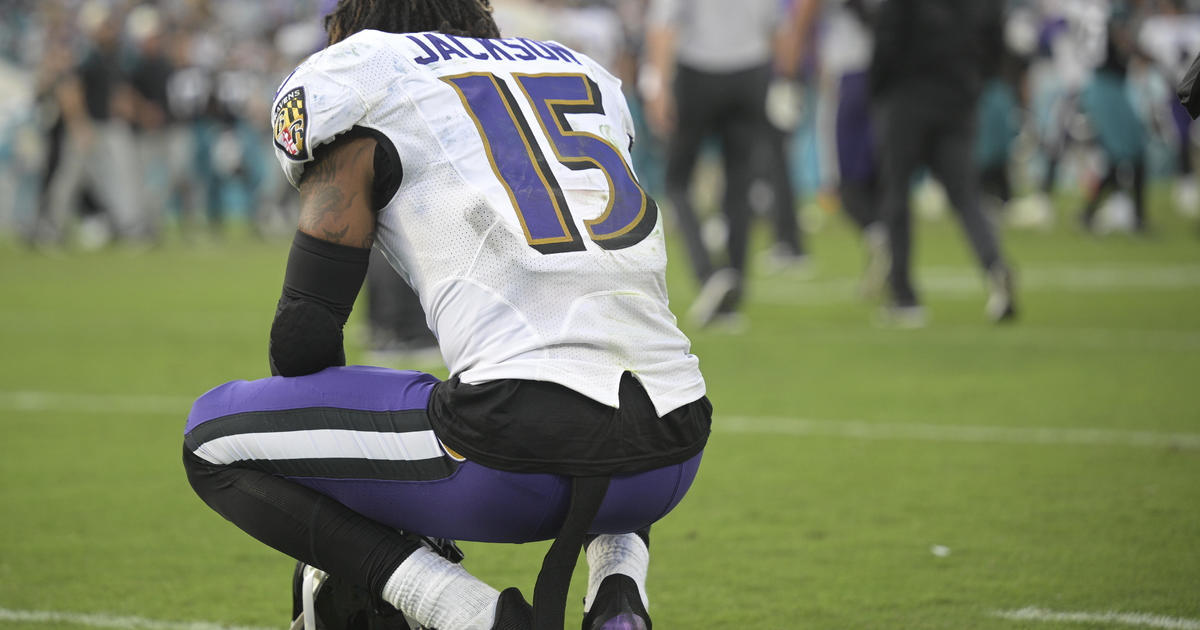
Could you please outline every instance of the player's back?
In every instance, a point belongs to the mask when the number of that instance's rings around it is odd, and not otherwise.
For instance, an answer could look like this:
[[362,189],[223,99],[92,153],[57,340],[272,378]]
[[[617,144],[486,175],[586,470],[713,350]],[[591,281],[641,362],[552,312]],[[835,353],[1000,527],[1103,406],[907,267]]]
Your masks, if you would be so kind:
[[431,33],[393,34],[365,30],[310,58],[284,83],[275,107],[277,149],[290,179],[297,181],[314,148],[353,127],[367,129],[398,157],[404,175],[397,191],[378,216],[378,245],[418,292],[450,370],[467,383],[515,377],[558,382],[613,406],[621,372],[630,371],[643,383],[661,413],[700,397],[705,389],[695,360],[666,303],[664,242],[658,208],[638,184],[629,162],[634,129],[618,81],[590,59],[559,44],[516,38],[486,40]]

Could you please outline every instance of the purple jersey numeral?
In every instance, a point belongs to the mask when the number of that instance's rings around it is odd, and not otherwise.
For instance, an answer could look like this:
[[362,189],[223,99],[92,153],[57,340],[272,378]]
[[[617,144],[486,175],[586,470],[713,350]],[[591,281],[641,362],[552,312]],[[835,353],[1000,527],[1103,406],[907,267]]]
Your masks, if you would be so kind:
[[[506,82],[490,73],[473,73],[442,78],[457,91],[465,107],[475,122],[494,172],[505,187],[531,247],[545,254],[586,249],[555,176],[538,144],[538,137]],[[536,116],[538,134],[547,140],[559,163],[573,170],[598,169],[605,175],[609,188],[607,207],[599,217],[584,222],[590,239],[604,249],[616,250],[634,245],[646,237],[657,221],[657,206],[641,187],[627,162],[610,142],[593,133],[574,131],[566,117],[572,114],[605,114],[599,87],[584,74],[546,74],[538,75],[513,75]]]

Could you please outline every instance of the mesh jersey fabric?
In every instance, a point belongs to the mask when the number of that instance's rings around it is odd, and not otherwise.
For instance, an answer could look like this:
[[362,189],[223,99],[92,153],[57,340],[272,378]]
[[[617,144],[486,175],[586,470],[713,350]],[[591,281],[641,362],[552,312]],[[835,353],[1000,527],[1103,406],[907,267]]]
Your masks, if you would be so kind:
[[[303,119],[300,149],[276,142],[276,154],[289,181],[296,185],[315,148],[358,126],[376,130],[393,144],[404,171],[398,191],[378,215],[377,246],[417,292],[450,373],[469,385],[507,378],[556,382],[615,408],[621,375],[628,370],[643,385],[660,416],[704,396],[705,386],[697,360],[669,308],[665,280],[666,254],[662,221],[652,201],[642,193],[629,166],[634,127],[617,79],[589,58],[556,43],[515,38],[484,40],[433,33],[397,34],[363,31],[310,57],[280,86],[273,114],[288,106]],[[565,246],[546,253],[545,243]],[[304,95],[303,108],[296,108],[296,95]]]

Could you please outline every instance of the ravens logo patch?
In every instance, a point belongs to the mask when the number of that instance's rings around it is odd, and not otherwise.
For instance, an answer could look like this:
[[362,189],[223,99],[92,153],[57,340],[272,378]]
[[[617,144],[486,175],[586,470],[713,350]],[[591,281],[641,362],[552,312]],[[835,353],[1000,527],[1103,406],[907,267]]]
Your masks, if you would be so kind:
[[275,105],[273,115],[273,133],[275,145],[285,153],[290,159],[303,162],[308,160],[306,96],[303,87],[297,87],[285,94]]

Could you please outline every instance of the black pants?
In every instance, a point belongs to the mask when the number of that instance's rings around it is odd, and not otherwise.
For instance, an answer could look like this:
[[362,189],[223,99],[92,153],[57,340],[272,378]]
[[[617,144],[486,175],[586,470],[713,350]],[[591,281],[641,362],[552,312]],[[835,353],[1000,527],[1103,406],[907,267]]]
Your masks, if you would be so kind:
[[839,183],[839,195],[842,206],[846,213],[860,230],[864,230],[879,219],[879,187],[877,182],[873,180],[866,180],[850,181],[844,180]]
[[284,478],[265,472],[242,467],[213,465],[196,456],[185,447],[183,455],[184,466],[193,489],[211,508],[257,539],[283,553],[369,590],[374,596],[378,596],[396,568],[421,545],[418,538],[387,527],[357,513],[331,498]]
[[669,145],[667,157],[666,191],[673,208],[697,278],[702,284],[711,275],[716,267],[703,243],[699,219],[690,197],[695,166],[706,139],[715,135],[720,141],[724,186],[722,207],[728,226],[727,255],[729,265],[744,279],[752,212],[750,190],[757,178],[771,185],[776,230],[782,233],[779,240],[800,253],[799,233],[794,212],[794,192],[790,181],[784,147],[785,135],[772,127],[766,117],[765,103],[770,77],[769,65],[728,73],[707,73],[681,66],[676,71],[674,94],[677,110],[677,126]]
[[974,106],[930,103],[917,94],[899,92],[888,96],[879,110],[882,133],[882,197],[881,218],[887,226],[891,255],[890,287],[894,304],[902,306],[916,305],[918,300],[910,278],[911,244],[912,240],[909,198],[912,179],[922,165],[942,184],[975,254],[984,270],[1003,264],[995,232],[980,208],[978,175],[973,158],[975,114]]

